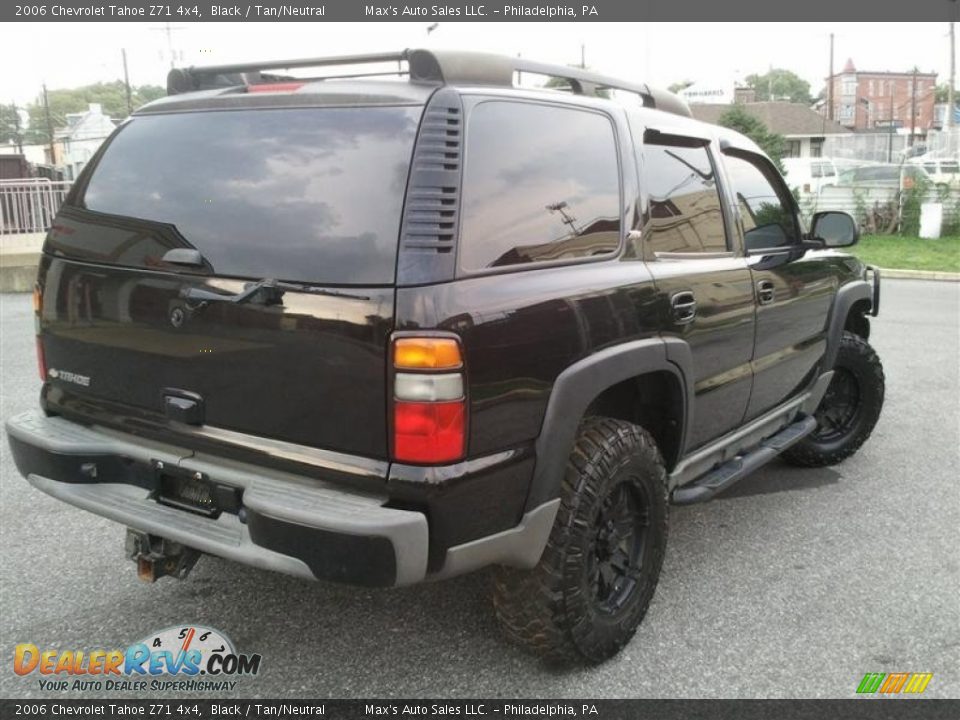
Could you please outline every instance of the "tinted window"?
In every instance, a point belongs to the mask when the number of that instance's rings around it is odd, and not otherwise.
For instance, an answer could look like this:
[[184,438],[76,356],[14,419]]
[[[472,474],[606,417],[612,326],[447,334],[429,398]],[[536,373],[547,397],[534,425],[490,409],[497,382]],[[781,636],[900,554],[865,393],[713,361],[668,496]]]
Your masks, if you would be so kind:
[[745,235],[745,246],[748,250],[784,246],[796,242],[796,227],[792,206],[779,193],[784,192],[781,182],[775,182],[772,176],[774,171],[738,156],[726,155],[725,162],[731,185],[739,207]]
[[725,230],[715,173],[706,147],[687,147],[645,144],[643,154],[643,181],[649,200],[649,219],[644,235],[647,255],[666,252],[723,252],[727,250]]
[[460,242],[460,263],[468,270],[535,262],[570,259],[612,253],[618,249],[620,234],[620,198],[617,154],[612,125],[604,115],[584,111],[523,103],[483,102],[472,111],[468,127]]
[[[115,136],[91,178],[83,202],[90,211],[150,221],[141,233],[104,235],[96,252],[111,262],[140,266],[157,266],[165,250],[176,246],[197,248],[216,274],[346,284],[385,284],[393,281],[402,202],[420,108],[378,108],[215,111],[135,118]],[[73,254],[83,254],[84,248],[76,247]]]

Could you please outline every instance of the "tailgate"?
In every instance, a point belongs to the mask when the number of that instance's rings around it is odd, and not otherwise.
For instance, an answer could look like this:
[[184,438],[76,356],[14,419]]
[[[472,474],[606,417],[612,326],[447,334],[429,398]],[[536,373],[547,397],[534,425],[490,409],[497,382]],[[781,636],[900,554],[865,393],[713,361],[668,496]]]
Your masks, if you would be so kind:
[[[323,288],[311,288],[309,292],[283,291],[273,304],[213,302],[192,310],[184,296],[190,286],[228,295],[239,293],[249,283],[83,263],[46,257],[41,270],[43,293],[41,336],[51,388],[47,402],[70,397],[109,403],[112,413],[153,416],[175,431],[178,424],[198,424],[304,445],[378,458],[387,457],[385,367],[389,335],[392,324],[393,290],[380,288],[338,288],[335,295],[323,295]],[[194,417],[185,413],[192,401],[201,407]],[[185,398],[169,407],[165,398],[172,396]]]

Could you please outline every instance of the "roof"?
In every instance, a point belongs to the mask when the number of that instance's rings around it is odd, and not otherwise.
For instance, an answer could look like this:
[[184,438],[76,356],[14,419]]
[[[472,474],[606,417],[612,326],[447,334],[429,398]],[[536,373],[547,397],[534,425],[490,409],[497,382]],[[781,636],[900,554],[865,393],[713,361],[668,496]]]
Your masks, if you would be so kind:
[[770,131],[785,136],[820,136],[832,134],[844,134],[852,132],[835,121],[829,120],[804,104],[784,102],[758,102],[734,105],[718,104],[699,104],[691,105],[692,114],[696,119],[716,124],[722,115],[734,107],[739,107],[750,115],[763,122]]

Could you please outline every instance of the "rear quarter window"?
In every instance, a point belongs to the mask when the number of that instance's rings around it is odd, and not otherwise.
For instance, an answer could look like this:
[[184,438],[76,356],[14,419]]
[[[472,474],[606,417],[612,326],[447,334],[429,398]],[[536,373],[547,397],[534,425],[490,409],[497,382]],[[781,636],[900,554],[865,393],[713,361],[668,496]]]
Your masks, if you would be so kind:
[[[164,251],[176,246],[199,249],[214,274],[335,284],[390,284],[394,279],[401,210],[421,107],[368,107],[222,111],[136,117],[118,132],[97,165],[79,202],[89,226],[115,228],[109,233],[84,232],[82,226],[59,240],[61,252],[84,256],[86,241],[95,246],[97,260],[135,266],[158,266]],[[131,231],[116,231],[115,216]],[[145,221],[140,229],[131,220]]]
[[473,271],[508,266],[609,255],[618,251],[620,239],[620,186],[617,147],[612,123],[607,116],[595,112],[540,104],[485,100],[474,107],[468,120],[466,159],[464,173],[459,259],[462,269]]

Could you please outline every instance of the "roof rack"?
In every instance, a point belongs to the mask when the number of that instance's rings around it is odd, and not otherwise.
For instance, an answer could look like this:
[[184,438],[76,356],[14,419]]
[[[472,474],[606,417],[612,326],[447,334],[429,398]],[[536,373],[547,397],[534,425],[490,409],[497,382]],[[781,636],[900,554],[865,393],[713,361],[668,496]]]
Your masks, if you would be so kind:
[[305,79],[312,80],[382,76],[408,76],[410,82],[425,84],[456,84],[513,87],[515,73],[529,73],[558,78],[567,81],[570,91],[577,95],[602,96],[602,90],[620,90],[638,95],[645,106],[688,117],[692,115],[686,103],[674,94],[642,83],[633,83],[577,68],[491,54],[474,52],[409,49],[400,52],[380,53],[173,69],[168,73],[167,92],[172,95],[205,89],[222,88],[299,79],[264,71],[288,70],[302,68],[345,66],[397,62],[397,69],[378,72],[331,75]]

